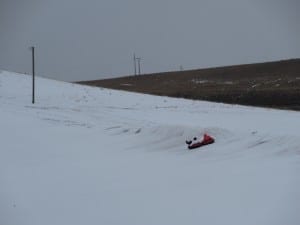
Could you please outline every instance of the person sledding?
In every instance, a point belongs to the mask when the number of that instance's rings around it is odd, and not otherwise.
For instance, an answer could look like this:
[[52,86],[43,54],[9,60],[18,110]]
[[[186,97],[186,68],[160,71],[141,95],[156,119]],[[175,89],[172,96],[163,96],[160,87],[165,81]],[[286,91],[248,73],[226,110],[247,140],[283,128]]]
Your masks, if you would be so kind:
[[199,138],[195,137],[191,140],[187,140],[186,143],[187,144],[189,149],[192,149],[200,147],[206,145],[214,143],[214,138],[205,133],[206,134],[204,134],[202,139],[197,139]]

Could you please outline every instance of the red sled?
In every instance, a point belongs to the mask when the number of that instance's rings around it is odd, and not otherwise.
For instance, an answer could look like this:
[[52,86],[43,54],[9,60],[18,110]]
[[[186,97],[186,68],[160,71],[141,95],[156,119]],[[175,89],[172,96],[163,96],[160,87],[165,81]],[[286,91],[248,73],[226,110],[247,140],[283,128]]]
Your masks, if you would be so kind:
[[186,142],[188,145],[188,149],[193,149],[206,145],[214,143],[215,139],[210,136],[206,134],[204,134],[202,141],[192,143],[194,142],[190,141],[186,141]]

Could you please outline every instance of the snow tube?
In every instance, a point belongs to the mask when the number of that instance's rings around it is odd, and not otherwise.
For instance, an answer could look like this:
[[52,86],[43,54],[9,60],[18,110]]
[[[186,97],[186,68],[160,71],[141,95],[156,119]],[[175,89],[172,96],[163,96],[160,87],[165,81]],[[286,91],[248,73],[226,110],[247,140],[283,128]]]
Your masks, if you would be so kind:
[[210,136],[206,134],[204,134],[202,141],[196,141],[195,142],[196,138],[194,138],[194,141],[186,141],[187,145],[188,143],[188,148],[190,149],[194,149],[202,146],[214,143],[214,138],[213,138]]

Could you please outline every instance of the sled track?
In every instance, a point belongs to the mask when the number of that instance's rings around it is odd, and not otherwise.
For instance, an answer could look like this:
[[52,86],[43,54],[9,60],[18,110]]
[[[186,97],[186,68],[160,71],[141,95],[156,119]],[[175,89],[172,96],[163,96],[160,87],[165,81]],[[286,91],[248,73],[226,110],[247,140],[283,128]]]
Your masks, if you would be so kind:
[[128,150],[135,150],[158,151],[182,151],[187,149],[185,141],[194,137],[202,137],[204,133],[208,133],[214,137],[218,140],[216,144],[224,143],[229,140],[232,135],[230,131],[223,129],[216,128],[212,127],[208,128],[204,128],[198,127],[199,128],[171,125],[159,125],[155,124],[142,126],[131,126],[127,125],[116,125],[105,129],[108,134],[115,136],[120,140],[131,143],[129,148],[125,148]]
[[[262,158],[273,156],[281,156],[285,154],[292,154],[300,156],[300,148],[297,137],[283,136],[274,136],[254,131],[245,132],[238,135],[235,133],[229,130],[213,127],[191,127],[171,125],[166,126],[155,124],[139,126],[131,126],[128,124],[124,124],[106,128],[106,132],[110,135],[116,136],[117,139],[126,143],[131,143],[123,150],[130,151],[167,152],[178,154],[194,153],[200,155],[201,159],[212,161],[220,161],[236,159],[253,158]],[[204,133],[208,133],[216,139],[214,144],[191,150],[188,150],[185,141],[194,137],[202,137]]]

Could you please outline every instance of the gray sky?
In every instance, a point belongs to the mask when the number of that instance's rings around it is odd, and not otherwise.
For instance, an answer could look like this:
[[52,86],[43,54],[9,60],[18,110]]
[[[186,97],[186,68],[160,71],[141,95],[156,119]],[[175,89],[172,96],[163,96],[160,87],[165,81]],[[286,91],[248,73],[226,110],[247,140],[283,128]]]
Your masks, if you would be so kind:
[[36,70],[38,75],[60,80],[70,81],[106,78],[133,74],[133,53],[142,58],[141,64],[143,73],[178,70],[181,64],[184,69],[189,69],[294,58],[300,58],[300,1],[295,0],[124,0],[0,0],[0,69],[26,73],[31,73],[31,53],[29,49],[31,45],[36,45]]

